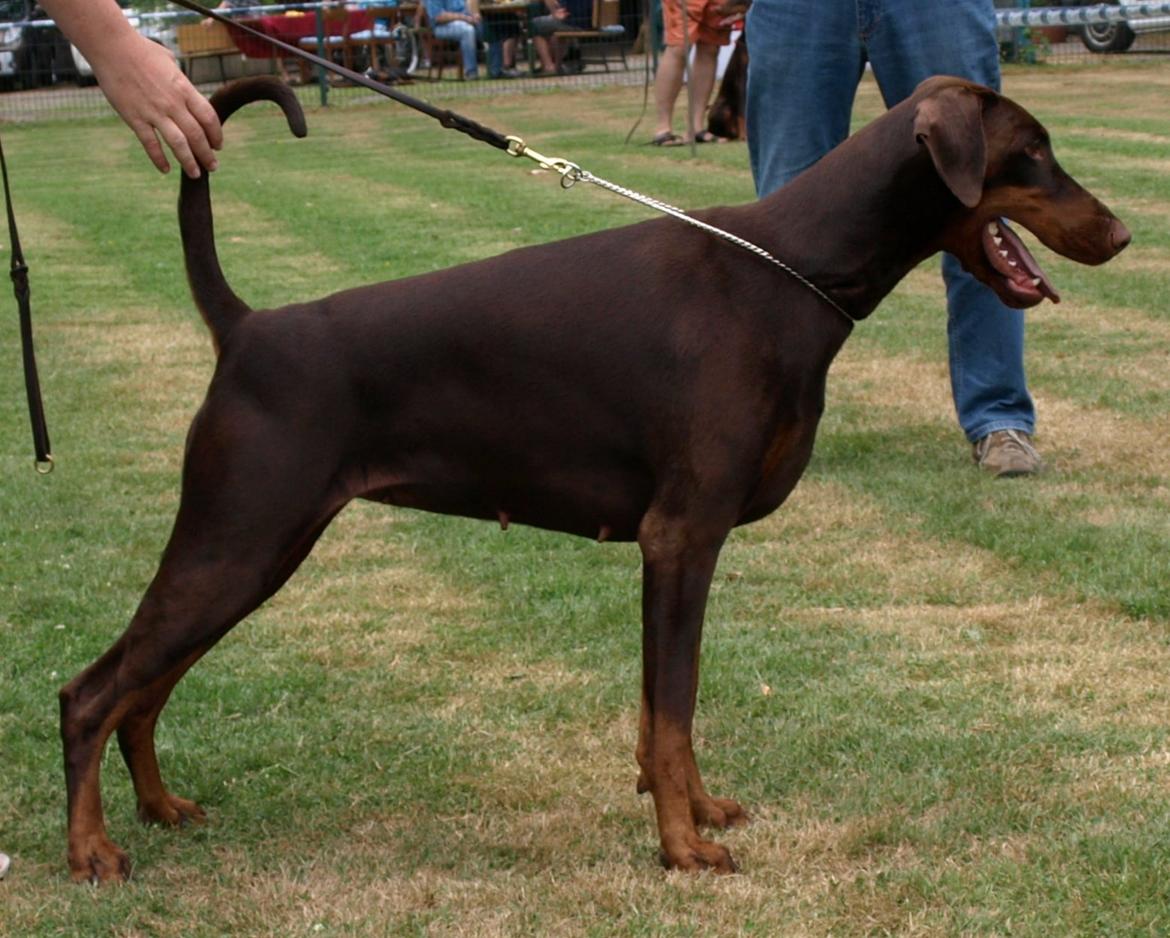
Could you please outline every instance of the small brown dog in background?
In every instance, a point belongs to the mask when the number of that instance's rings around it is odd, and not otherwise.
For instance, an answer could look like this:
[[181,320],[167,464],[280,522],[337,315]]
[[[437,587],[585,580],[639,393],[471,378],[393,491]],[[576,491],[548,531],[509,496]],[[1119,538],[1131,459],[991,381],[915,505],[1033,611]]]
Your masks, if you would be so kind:
[[746,47],[745,34],[741,32],[738,38],[720,84],[718,92],[709,109],[707,130],[716,136],[728,140],[747,140],[746,117],[746,91],[748,68],[748,52]]

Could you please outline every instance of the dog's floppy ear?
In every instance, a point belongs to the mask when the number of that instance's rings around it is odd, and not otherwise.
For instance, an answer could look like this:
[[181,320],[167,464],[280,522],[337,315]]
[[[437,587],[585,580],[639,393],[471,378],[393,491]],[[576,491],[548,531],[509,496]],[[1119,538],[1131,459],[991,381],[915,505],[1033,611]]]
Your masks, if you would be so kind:
[[981,198],[987,161],[987,151],[983,123],[983,101],[976,92],[964,86],[950,86],[941,89],[922,99],[917,106],[914,125],[915,139],[928,149],[937,172],[955,196],[969,209],[977,205]]

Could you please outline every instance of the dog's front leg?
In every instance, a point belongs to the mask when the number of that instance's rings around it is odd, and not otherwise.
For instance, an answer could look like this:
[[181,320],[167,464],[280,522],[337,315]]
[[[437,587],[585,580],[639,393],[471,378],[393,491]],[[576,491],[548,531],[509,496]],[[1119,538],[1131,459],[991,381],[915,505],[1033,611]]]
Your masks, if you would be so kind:
[[727,848],[699,837],[697,824],[725,827],[744,822],[746,816],[735,801],[711,798],[705,790],[693,755],[692,728],[697,688],[701,632],[708,593],[716,562],[727,528],[720,526],[703,530],[684,518],[666,519],[647,516],[640,529],[639,541],[643,554],[643,695],[637,758],[641,768],[637,789],[653,793],[662,849],[662,861],[667,867],[694,870],[709,868],[726,873],[735,872],[736,866]]

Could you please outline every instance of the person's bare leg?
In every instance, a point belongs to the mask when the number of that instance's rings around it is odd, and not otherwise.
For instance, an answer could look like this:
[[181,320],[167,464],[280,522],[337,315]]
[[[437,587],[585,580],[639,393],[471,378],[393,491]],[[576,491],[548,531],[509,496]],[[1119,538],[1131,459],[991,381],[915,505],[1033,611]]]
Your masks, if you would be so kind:
[[537,35],[534,39],[535,48],[540,62],[543,74],[548,75],[555,74],[556,68],[556,63],[552,53],[549,39],[545,36]]
[[706,113],[715,83],[719,46],[701,42],[695,45],[695,54],[688,89],[689,111],[691,123],[686,137],[688,141],[701,134],[706,128]]
[[672,132],[674,107],[683,83],[685,72],[685,58],[683,46],[667,46],[662,53],[655,79],[654,94],[656,113],[655,137]]

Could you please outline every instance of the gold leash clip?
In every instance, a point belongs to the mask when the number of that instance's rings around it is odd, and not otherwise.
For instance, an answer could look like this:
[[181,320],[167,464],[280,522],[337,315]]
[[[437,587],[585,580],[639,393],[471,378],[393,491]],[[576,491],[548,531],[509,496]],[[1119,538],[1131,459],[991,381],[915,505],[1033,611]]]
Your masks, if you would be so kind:
[[507,136],[508,146],[507,152],[514,157],[526,157],[535,161],[541,168],[554,171],[560,174],[562,187],[569,188],[581,178],[582,172],[578,165],[562,158],[545,156],[530,148],[523,139],[515,136]]

